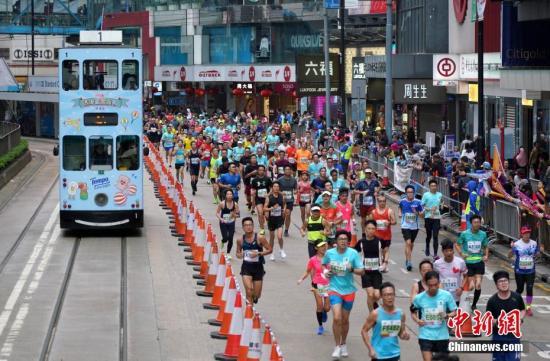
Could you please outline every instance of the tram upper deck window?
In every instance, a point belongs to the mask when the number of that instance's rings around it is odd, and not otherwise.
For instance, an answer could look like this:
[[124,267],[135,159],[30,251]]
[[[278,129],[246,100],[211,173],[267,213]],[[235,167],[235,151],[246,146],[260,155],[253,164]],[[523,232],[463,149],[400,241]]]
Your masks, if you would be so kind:
[[63,169],[67,171],[82,171],[86,169],[86,140],[84,136],[63,136]]
[[85,126],[114,126],[118,125],[118,113],[85,113],[83,117]]
[[138,61],[134,60],[124,60],[122,63],[122,85],[124,90],[139,90],[139,65]]
[[139,170],[139,137],[134,135],[122,135],[117,137],[116,142],[117,166],[116,164],[118,170],[127,171]]
[[109,136],[90,136],[89,139],[89,169],[93,171],[98,171],[113,170],[113,154],[112,150],[113,138]]
[[64,60],[62,64],[62,84],[63,90],[67,91],[72,90],[78,90],[79,86],[79,65],[78,61],[74,60]]
[[118,62],[115,60],[88,60],[83,62],[83,88],[86,90],[114,90],[118,88]]

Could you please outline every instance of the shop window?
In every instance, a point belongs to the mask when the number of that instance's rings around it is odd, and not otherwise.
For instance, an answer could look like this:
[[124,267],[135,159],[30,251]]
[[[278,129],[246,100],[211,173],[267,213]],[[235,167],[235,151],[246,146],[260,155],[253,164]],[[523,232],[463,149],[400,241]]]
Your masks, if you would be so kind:
[[82,171],[86,169],[86,140],[84,136],[63,136],[63,169],[67,171]]
[[78,61],[74,60],[64,60],[62,64],[62,86],[63,90],[67,91],[72,90],[78,90],[79,86],[79,65]]
[[122,63],[122,85],[124,90],[139,90],[139,64],[137,60],[124,60]]
[[118,88],[118,62],[114,60],[90,60],[84,61],[83,78],[83,88],[86,90],[113,90]]
[[131,171],[139,169],[139,137],[132,135],[123,135],[117,137],[116,142],[116,164],[117,170],[126,171]]
[[113,162],[112,145],[113,138],[109,136],[93,136],[89,138],[89,164],[90,170],[95,170],[99,171],[112,170],[113,166]]

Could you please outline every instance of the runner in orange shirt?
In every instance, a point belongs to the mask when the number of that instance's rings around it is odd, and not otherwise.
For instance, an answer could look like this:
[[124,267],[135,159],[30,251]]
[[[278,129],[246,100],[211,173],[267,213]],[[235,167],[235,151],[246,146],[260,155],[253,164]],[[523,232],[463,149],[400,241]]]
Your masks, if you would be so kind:
[[312,154],[307,148],[307,144],[304,142],[302,142],[301,147],[296,152],[297,165],[298,173],[301,173],[308,170],[309,164],[311,160],[312,156]]

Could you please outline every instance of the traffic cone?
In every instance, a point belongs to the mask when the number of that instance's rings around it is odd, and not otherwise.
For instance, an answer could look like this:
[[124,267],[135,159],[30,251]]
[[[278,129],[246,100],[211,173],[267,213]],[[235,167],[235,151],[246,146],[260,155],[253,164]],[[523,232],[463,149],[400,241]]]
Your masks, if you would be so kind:
[[202,257],[200,261],[200,265],[199,266],[195,266],[194,265],[193,270],[200,273],[193,275],[194,280],[195,279],[205,279],[208,271],[209,259],[212,247],[212,243],[211,240],[207,240],[203,248],[203,252]]
[[261,353],[261,323],[260,318],[258,313],[255,313],[252,324],[252,330],[250,338],[248,345],[248,352],[246,358],[240,358],[239,356],[239,361],[260,361]]
[[184,248],[184,252],[191,252],[193,247],[194,239],[194,224],[195,226],[194,209],[193,203],[191,200],[188,210],[186,221],[186,222],[185,245],[189,248]]
[[351,241],[349,247],[350,247],[354,248],[357,243],[357,235],[354,231],[351,236]]
[[390,185],[388,174],[388,166],[386,165],[384,165],[383,175],[382,182],[382,187],[385,188],[389,187]]
[[470,283],[467,277],[463,283],[463,291],[460,300],[459,304],[459,308],[470,316],[460,327],[460,331],[463,337],[472,337],[477,336],[473,334],[472,317],[472,311],[470,301],[468,298],[468,294],[470,293]]
[[204,290],[195,292],[197,295],[203,297],[213,297],[214,289],[217,277],[217,272],[219,265],[219,263],[217,246],[214,242],[212,252],[210,256],[210,263],[208,267],[208,272],[206,278],[205,286]]
[[215,319],[209,319],[208,324],[215,326],[221,326],[223,319],[224,314],[229,292],[229,287],[231,279],[233,279],[233,275],[230,262],[226,266],[226,277],[224,283],[224,287],[221,298],[219,306],[219,310],[217,315]]
[[207,309],[219,310],[221,303],[221,298],[223,291],[225,280],[226,268],[226,264],[225,255],[221,252],[219,263],[217,269],[217,273],[213,292],[212,299],[210,303],[204,303],[203,306],[206,310]]
[[240,339],[240,343],[238,353],[238,360],[242,360],[246,361],[248,356],[249,346],[252,334],[254,312],[251,304],[247,302],[245,313],[241,335]]
[[236,285],[234,277],[231,277],[230,283],[226,302],[223,315],[223,320],[220,327],[219,331],[211,332],[211,337],[215,339],[226,339],[231,325],[231,320],[233,316],[234,306],[236,295],[237,294]]
[[272,343],[272,339],[270,327],[271,326],[267,325],[265,327],[262,343],[261,352],[261,356],[260,361],[271,361]]
[[465,208],[464,203],[462,206],[462,210],[460,222],[460,231],[465,231],[467,228],[467,222]]
[[227,336],[227,340],[225,349],[224,353],[219,353],[214,355],[215,360],[224,361],[233,360],[237,360],[238,354],[239,356],[241,335],[243,328],[243,322],[242,299],[241,293],[237,292],[234,304],[233,315],[231,320],[231,324]]
[[283,360],[281,354],[280,356],[279,346],[276,339],[274,337],[271,349],[270,357],[270,361],[281,361]]

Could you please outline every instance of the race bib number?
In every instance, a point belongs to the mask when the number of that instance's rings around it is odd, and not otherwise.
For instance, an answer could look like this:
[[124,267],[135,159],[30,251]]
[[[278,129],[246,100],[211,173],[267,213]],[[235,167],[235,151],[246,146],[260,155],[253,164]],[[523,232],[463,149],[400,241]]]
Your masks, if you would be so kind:
[[307,193],[304,193],[300,194],[300,201],[304,203],[307,203],[311,201],[311,194]]
[[381,323],[380,335],[383,337],[397,337],[401,328],[401,320],[382,320]]
[[519,269],[525,270],[529,270],[533,269],[534,263],[533,257],[531,256],[520,256],[519,259]]
[[371,196],[364,196],[363,199],[363,205],[368,206],[372,206],[373,204],[373,197]]
[[387,230],[387,222],[384,220],[376,220],[376,229],[380,231],[384,231]]
[[267,194],[267,189],[263,188],[259,189],[258,188],[257,195],[260,198],[265,198]]
[[176,155],[176,163],[183,163],[184,161],[184,156],[182,155]]
[[341,228],[347,230],[349,225],[349,221],[347,220],[343,220],[341,224],[340,225]]
[[284,198],[286,202],[292,201],[293,196],[293,192],[291,191],[283,191]]
[[458,280],[455,278],[443,278],[442,281],[442,285],[444,289],[450,292],[454,292],[458,287]]
[[364,262],[363,260],[365,270],[368,271],[377,271],[379,268],[379,258],[364,258]]
[[278,207],[274,208],[271,209],[270,214],[273,217],[280,217],[282,214],[282,209],[279,205]]
[[308,158],[306,157],[302,157],[301,159],[301,163],[307,164],[308,162]]
[[467,248],[469,253],[474,254],[476,254],[480,252],[481,250],[481,241],[469,241],[468,244]]
[[191,164],[195,164],[193,165],[199,164],[199,159],[197,158],[192,158],[191,160]]
[[224,214],[222,217],[222,219],[226,222],[232,222],[233,220],[232,215],[230,214]]
[[346,259],[343,260],[345,261],[341,263],[332,261],[330,264],[330,268],[331,272],[337,276],[345,276],[346,273],[348,268],[349,261]]
[[256,254],[255,256],[252,255],[258,251],[245,250],[247,251],[244,251],[244,261],[251,262],[259,262],[259,258]]
[[317,284],[317,289],[320,295],[323,296],[328,296],[329,287],[328,283],[327,285],[323,285]]
[[408,223],[413,224],[417,222],[417,215],[414,213],[405,213],[405,222]]
[[284,172],[284,167],[278,167],[278,174],[283,174]]
[[424,310],[423,308],[425,319],[427,323],[426,327],[433,328],[438,328],[442,325],[443,317],[442,319],[442,314],[443,310],[440,308],[425,308]]
[[296,161],[294,157],[293,159],[292,157],[288,159],[289,163],[293,164],[297,162]]
[[205,151],[203,155],[204,158],[210,158],[210,153],[209,151]]

